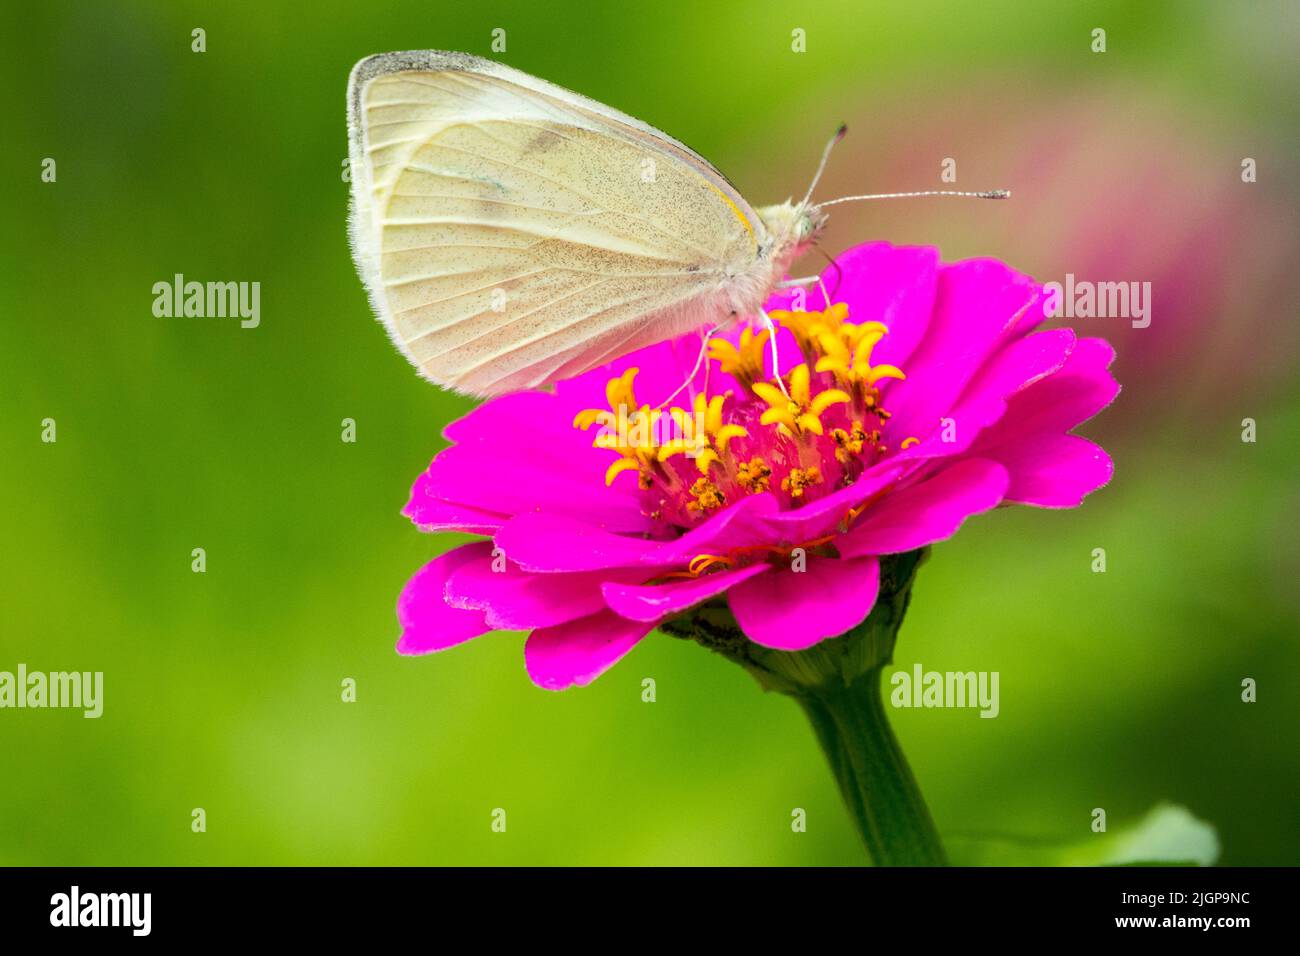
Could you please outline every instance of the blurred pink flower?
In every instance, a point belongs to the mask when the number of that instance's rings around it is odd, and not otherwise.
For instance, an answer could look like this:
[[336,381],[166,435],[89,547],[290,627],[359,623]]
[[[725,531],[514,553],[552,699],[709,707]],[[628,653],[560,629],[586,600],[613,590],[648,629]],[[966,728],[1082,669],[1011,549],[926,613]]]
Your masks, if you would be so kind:
[[[1013,260],[1042,281],[1149,282],[1147,328],[1122,317],[1075,318],[1065,322],[1082,335],[1103,335],[1121,354],[1127,401],[1107,419],[1103,435],[1118,440],[1125,430],[1145,439],[1153,429],[1185,428],[1195,442],[1221,413],[1234,427],[1263,394],[1290,387],[1300,352],[1300,325],[1276,320],[1300,308],[1292,265],[1300,251],[1293,154],[1278,139],[1280,133],[1193,100],[1181,100],[1119,79],[1065,91],[1046,75],[1038,86],[991,73],[928,95],[905,83],[898,92],[874,91],[870,101],[839,106],[851,129],[818,189],[819,197],[894,190],[1011,188],[1010,202],[970,203],[920,200],[837,206],[824,242],[832,248],[864,230],[902,242],[941,239],[944,250]],[[784,171],[805,158],[819,127],[803,137],[769,138],[785,148],[757,173],[773,178],[752,191],[788,189]],[[1243,182],[1241,162],[1248,154],[1273,171],[1266,184]],[[957,162],[956,182],[939,179],[945,156]],[[1225,403],[1220,381],[1234,381],[1232,401]]]
[[941,264],[936,249],[873,243],[850,249],[821,277],[833,302],[811,290],[801,311],[787,311],[792,294],[768,303],[782,327],[778,340],[784,390],[765,367],[766,334],[747,329],[712,339],[709,365],[692,381],[688,406],[659,413],[653,406],[682,384],[700,347],[695,336],[651,347],[559,385],[554,393],[522,392],[492,400],[446,428],[451,443],[416,481],[404,512],[423,531],[459,531],[491,538],[454,548],[426,565],[409,581],[398,602],[401,654],[421,654],[450,647],[493,629],[530,630],[524,657],[532,681],[550,690],[588,683],[622,657],[659,623],[722,595],[747,638],[771,649],[798,651],[856,627],[877,601],[880,557],[920,548],[953,535],[965,518],[1007,502],[1070,508],[1111,478],[1112,461],[1100,447],[1068,432],[1111,402],[1119,387],[1107,371],[1114,352],[1101,338],[1077,338],[1070,329],[1034,330],[1044,321],[1041,286],[992,259]]

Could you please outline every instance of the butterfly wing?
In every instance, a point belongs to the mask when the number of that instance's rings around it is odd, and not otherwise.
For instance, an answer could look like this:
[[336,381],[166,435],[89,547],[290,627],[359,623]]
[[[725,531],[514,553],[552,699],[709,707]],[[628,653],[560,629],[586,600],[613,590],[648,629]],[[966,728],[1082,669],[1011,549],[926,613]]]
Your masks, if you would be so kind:
[[433,382],[471,394],[488,395],[545,385],[719,318],[728,284],[760,257],[765,237],[759,217],[723,176],[698,154],[648,125],[579,95],[490,61],[462,54],[427,51],[384,54],[363,60],[353,70],[348,91],[353,200],[351,234],[353,252],[377,313],[402,352]]

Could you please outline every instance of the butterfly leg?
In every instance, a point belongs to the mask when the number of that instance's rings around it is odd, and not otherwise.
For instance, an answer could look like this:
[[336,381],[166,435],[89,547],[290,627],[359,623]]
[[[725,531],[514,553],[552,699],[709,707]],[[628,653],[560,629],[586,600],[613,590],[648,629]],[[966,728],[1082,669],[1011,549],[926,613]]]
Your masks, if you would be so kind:
[[[703,390],[706,400],[708,399],[712,364],[706,361],[705,366],[705,376]],[[720,326],[715,326],[713,330],[704,337],[703,346],[707,353],[707,347],[713,333],[717,331]]]
[[[693,382],[706,358],[709,340],[720,327],[722,322],[708,329],[703,336],[699,353],[695,365],[687,378],[672,394],[657,406],[656,411],[661,410],[665,407]],[[706,377],[705,392],[707,396],[707,379]]]
[[820,275],[801,277],[784,280],[776,284],[776,288],[788,288],[802,286],[808,286],[816,283],[820,290],[823,296],[823,302],[828,306],[830,303],[830,297],[825,285]]
[[789,393],[781,375],[777,345],[777,330],[771,318],[766,311],[760,308],[761,324],[769,333],[768,342],[772,360],[773,374],[777,384],[788,399]]

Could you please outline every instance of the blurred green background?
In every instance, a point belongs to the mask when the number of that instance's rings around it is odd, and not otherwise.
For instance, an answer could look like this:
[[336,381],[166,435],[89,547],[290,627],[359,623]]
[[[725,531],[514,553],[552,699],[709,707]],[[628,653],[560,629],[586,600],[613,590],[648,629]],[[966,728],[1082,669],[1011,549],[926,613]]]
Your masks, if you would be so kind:
[[[655,634],[592,687],[555,694],[533,688],[523,671],[521,635],[497,633],[431,658],[399,659],[393,605],[406,578],[451,542],[421,535],[398,514],[413,479],[442,444],[440,428],[471,405],[418,380],[372,318],[346,244],[344,81],[356,59],[388,49],[443,48],[488,55],[491,29],[507,30],[505,62],[603,100],[669,131],[715,161],[756,205],[803,193],[823,140],[844,119],[851,129],[818,195],[938,187],[941,160],[956,158],[959,188],[1012,187],[1010,204],[925,201],[840,207],[826,245],[832,252],[869,238],[939,245],[948,259],[989,253],[1039,277],[1154,282],[1151,328],[1105,318],[1073,323],[1117,344],[1120,401],[1083,430],[1114,454],[1117,479],[1076,511],[1005,510],[973,521],[923,569],[896,663],[1001,672],[1001,717],[960,710],[894,711],[894,721],[942,833],[1085,840],[1094,806],[1118,826],[1171,799],[1219,828],[1225,864],[1300,862],[1299,390],[1297,386],[1297,15],[1292,3],[715,3],[711,4],[361,3],[68,3],[6,5],[0,34],[6,197],[0,224],[0,669],[105,671],[105,716],[88,721],[75,711],[0,711],[0,864],[858,864],[865,858],[800,710],[701,648]],[[154,318],[152,285],[180,272],[193,279],[262,282],[262,326],[243,331],[234,320]],[[791,808],[808,810],[808,833],[791,833]],[[1257,159],[1259,182],[1241,183],[1242,157]],[[1242,678],[1258,680],[1258,703],[1240,702]],[[1090,572],[1092,548],[1107,549],[1108,573]],[[1243,417],[1259,422],[1255,445],[1239,440]],[[508,810],[508,833],[490,832],[494,807]],[[357,444],[340,442],[342,418],[357,420]],[[1107,53],[1090,52],[1092,28],[1107,29]],[[642,678],[657,679],[658,702],[641,703]],[[193,807],[207,810],[207,833],[190,832]],[[807,53],[791,53],[791,29],[806,29]],[[358,702],[341,703],[340,681],[355,678]],[[190,572],[194,547],[207,549],[207,573]],[[57,444],[40,442],[45,417],[57,419]],[[57,160],[57,183],[40,182],[43,158]],[[207,52],[190,52],[193,28],[206,29]]]

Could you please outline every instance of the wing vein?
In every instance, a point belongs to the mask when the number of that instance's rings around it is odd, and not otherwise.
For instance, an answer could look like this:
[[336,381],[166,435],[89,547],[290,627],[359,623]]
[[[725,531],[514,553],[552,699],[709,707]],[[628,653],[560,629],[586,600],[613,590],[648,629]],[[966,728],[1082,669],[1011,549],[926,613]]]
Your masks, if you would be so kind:
[[[604,277],[565,293],[515,316],[510,316],[506,322],[449,346],[430,357],[437,357],[480,340],[487,336],[495,334],[521,320],[575,296],[581,294],[609,281],[609,277]],[[455,327],[477,317],[482,313],[475,313],[463,317],[448,325],[426,331],[410,340],[412,342],[431,334]],[[462,370],[467,372],[479,366],[474,365]],[[518,343],[519,348],[530,343]],[[493,357],[489,356],[485,361],[491,361]]]

